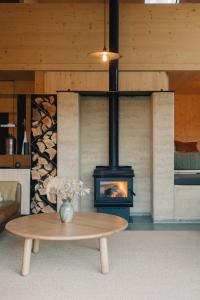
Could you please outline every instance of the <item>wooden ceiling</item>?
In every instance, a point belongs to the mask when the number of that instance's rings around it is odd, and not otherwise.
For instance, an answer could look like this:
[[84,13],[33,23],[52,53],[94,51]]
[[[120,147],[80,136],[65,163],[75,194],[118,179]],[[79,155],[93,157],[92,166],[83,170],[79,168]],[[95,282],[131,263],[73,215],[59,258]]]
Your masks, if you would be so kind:
[[[58,3],[75,2],[102,2],[105,0],[0,0],[0,3]],[[138,3],[144,3],[145,0],[120,0],[120,2]],[[180,3],[199,3],[200,5],[200,0],[179,0]]]

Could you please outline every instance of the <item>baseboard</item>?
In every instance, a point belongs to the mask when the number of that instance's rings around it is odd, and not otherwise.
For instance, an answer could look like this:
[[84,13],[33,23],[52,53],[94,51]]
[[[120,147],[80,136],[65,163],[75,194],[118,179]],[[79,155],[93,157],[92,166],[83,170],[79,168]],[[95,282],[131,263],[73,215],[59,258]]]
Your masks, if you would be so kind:
[[151,213],[138,212],[134,213],[136,212],[130,212],[130,216],[133,220],[135,216],[136,217],[151,217],[152,219],[153,224],[200,224],[200,219],[192,220],[169,220],[171,219],[167,220],[153,220],[152,215]]
[[156,224],[200,224],[200,220],[153,220],[153,223]]
[[150,217],[153,215],[151,213],[139,212],[130,212],[130,216],[133,217]]

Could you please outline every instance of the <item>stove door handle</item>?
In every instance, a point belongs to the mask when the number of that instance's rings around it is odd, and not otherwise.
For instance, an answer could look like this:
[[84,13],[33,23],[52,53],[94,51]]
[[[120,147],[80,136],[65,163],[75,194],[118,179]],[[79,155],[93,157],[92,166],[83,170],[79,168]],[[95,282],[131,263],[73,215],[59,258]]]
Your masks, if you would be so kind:
[[133,190],[129,189],[129,191],[130,191],[132,195],[136,196],[135,192]]

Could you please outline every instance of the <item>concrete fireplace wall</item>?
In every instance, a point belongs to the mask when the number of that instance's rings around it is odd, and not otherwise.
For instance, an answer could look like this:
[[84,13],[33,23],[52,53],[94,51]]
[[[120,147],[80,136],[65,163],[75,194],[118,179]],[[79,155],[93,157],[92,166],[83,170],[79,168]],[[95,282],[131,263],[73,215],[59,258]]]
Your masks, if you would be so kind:
[[[80,149],[79,144],[79,118],[80,120],[79,111],[79,95],[76,93],[58,93],[57,103],[57,111],[58,117],[57,124],[58,140],[57,149],[58,153],[57,162],[57,173],[59,177],[65,177],[71,180],[79,180],[80,176],[79,171],[80,165],[79,158],[80,154],[79,153]],[[76,199],[74,205],[76,210],[80,209],[79,208],[79,199]],[[59,210],[61,204],[59,201],[57,204],[57,210]]]
[[134,190],[136,194],[136,197],[134,197],[134,207],[130,210],[134,213],[151,213],[152,208],[151,189],[151,137],[152,133],[151,122],[151,105],[149,97],[121,97],[120,108],[119,144],[120,164],[125,165],[131,165],[135,171],[134,186]]
[[[119,136],[119,153],[120,165],[131,165],[135,171],[134,188],[136,195],[134,199],[134,206],[131,210],[131,214],[151,214],[153,218],[154,222],[186,220],[200,220],[199,197],[199,192],[200,188],[197,186],[174,186],[174,95],[170,92],[153,92],[151,97],[120,97]],[[108,165],[108,99],[101,97],[79,97],[78,93],[61,93],[58,93],[58,175],[77,180],[80,178],[91,188],[91,194],[81,200],[79,198],[75,203],[75,210],[81,209],[83,211],[94,210],[93,189],[93,172],[96,165]]]
[[159,93],[153,93],[151,98],[152,108],[152,120],[153,134],[152,138],[153,168],[153,184],[152,188],[153,194],[152,193],[153,203],[153,217],[154,221],[167,220],[173,220],[174,218],[174,149],[174,97],[173,93],[166,93],[163,92]]
[[[172,220],[175,216],[173,209],[175,205],[173,179],[173,158],[174,154],[173,143],[173,93],[156,92],[150,97],[124,97],[120,98],[120,122],[119,126],[120,140],[119,146],[120,160],[120,165],[132,165],[135,171],[134,188],[136,195],[134,202],[134,207],[130,209],[132,214],[145,213],[153,215],[155,221],[164,220]],[[79,206],[82,210],[94,210],[93,189],[93,171],[96,165],[108,165],[108,99],[101,97],[79,97],[78,93],[64,93],[60,92],[58,97],[58,174],[61,176],[80,178],[91,188],[91,194],[82,200]],[[146,90],[144,84],[147,81],[140,79],[140,85],[136,90]],[[57,85],[57,80],[53,81],[54,90]],[[141,79],[141,73],[133,75]],[[158,90],[164,87],[159,86]],[[155,84],[155,80],[151,81]]]
[[[173,220],[174,216],[174,186],[173,179],[174,175],[173,154],[174,149],[173,144],[173,130],[174,126],[173,117],[173,93],[156,92],[150,97],[120,97],[120,103],[119,126],[119,160],[120,165],[131,165],[135,171],[134,188],[136,195],[134,199],[134,207],[130,209],[132,214],[152,214],[155,221],[166,220]],[[58,176],[65,176],[69,178],[82,179],[91,190],[91,194],[81,200],[79,207],[84,211],[94,210],[93,173],[96,165],[108,165],[108,99],[101,97],[79,97],[78,93],[58,93]]]
[[[135,213],[151,213],[151,127],[151,108],[150,97],[120,97],[120,104],[119,131],[119,159],[121,165],[131,165],[135,171],[134,188],[136,195],[134,202],[134,207],[130,209]],[[96,165],[108,165],[108,99],[100,97],[81,97],[80,104],[80,176],[91,189],[91,194],[82,200],[81,207],[84,210],[90,210],[94,209],[93,190],[93,179],[92,175]]]
[[[200,215],[199,204],[199,187],[183,186],[174,186],[174,97],[173,93],[167,92],[155,92],[149,97],[120,97],[120,104],[119,127],[119,151],[120,165],[131,165],[135,171],[134,188],[136,195],[134,199],[134,207],[130,209],[132,214],[151,214],[155,222],[185,220],[198,220]],[[80,209],[84,211],[94,210],[93,189],[93,172],[96,165],[108,165],[108,99],[101,97],[79,97],[78,93],[58,93],[58,175],[73,179],[82,179],[91,190],[91,194],[76,203],[76,209]]]
[[108,101],[106,98],[90,97],[81,97],[80,104],[80,176],[81,178],[91,190],[90,194],[82,199],[81,204],[81,209],[86,210],[94,210],[93,176],[92,176],[96,165],[108,165]]

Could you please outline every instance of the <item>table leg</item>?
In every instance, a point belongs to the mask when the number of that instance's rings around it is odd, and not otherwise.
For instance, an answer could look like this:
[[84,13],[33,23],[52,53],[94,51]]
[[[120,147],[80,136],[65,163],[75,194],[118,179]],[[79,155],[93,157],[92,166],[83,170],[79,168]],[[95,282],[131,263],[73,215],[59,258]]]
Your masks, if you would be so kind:
[[30,267],[31,252],[32,246],[32,239],[27,238],[26,240],[25,238],[24,249],[22,264],[22,269],[21,274],[24,276],[28,275]]
[[38,239],[34,239],[33,241],[32,252],[34,253],[38,253],[39,252],[40,240]]
[[105,237],[101,238],[100,239],[100,251],[101,267],[101,272],[104,274],[108,273],[109,271],[108,254],[107,242],[107,238]]

